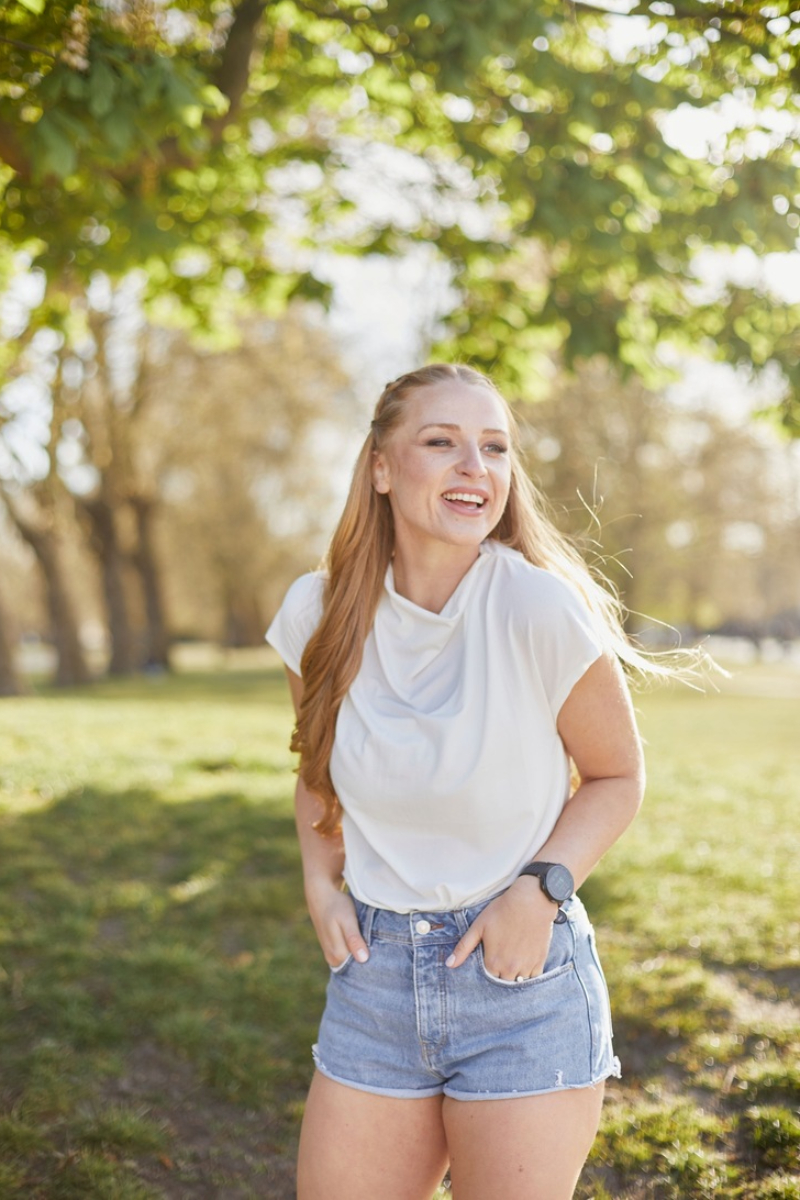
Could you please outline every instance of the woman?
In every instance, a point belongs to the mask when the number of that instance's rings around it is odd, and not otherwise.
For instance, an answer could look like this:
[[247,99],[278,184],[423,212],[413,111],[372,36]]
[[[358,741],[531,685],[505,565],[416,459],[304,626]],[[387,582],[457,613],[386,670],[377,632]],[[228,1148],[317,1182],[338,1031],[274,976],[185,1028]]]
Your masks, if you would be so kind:
[[[308,909],[331,974],[300,1142],[298,1200],[430,1200],[449,1163],[455,1200],[568,1200],[599,1125],[604,1079],[616,1073],[606,989],[585,910],[574,892],[631,821],[642,799],[644,772],[631,704],[618,660],[639,660],[622,633],[614,603],[547,519],[515,453],[513,414],[489,380],[466,366],[433,365],[401,377],[382,392],[323,571],[295,582],[267,635],[286,663],[298,720],[292,747],[301,753],[296,807]],[[571,794],[571,767],[580,782]]]

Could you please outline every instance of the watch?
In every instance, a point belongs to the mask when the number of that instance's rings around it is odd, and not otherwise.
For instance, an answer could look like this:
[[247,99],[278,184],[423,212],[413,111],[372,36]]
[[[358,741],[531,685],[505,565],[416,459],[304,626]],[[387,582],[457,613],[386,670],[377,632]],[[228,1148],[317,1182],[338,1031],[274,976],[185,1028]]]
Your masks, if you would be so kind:
[[559,906],[572,896],[574,889],[574,879],[568,868],[563,865],[545,862],[533,862],[528,864],[520,871],[520,875],[530,875],[539,877],[542,890],[548,898]]

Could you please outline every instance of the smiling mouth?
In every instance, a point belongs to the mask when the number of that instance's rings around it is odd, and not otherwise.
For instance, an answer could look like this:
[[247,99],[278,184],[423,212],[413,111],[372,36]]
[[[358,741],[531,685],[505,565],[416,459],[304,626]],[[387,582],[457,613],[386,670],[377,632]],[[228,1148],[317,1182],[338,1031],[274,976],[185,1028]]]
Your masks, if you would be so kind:
[[454,491],[452,492],[444,493],[442,498],[450,504],[457,507],[463,511],[478,512],[485,505],[486,499],[479,495],[466,492]]

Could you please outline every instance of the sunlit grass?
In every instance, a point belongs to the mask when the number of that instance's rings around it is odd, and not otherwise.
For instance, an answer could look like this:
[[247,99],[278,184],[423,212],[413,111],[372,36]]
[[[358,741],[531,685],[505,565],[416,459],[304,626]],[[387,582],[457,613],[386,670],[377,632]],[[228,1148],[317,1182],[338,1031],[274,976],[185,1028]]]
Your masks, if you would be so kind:
[[[800,1080],[800,1012],[794,1002],[800,979],[800,832],[796,811],[800,740],[797,736],[797,700],[792,696],[752,698],[767,673],[751,672],[743,689],[735,678],[720,695],[671,690],[639,697],[640,723],[648,744],[649,784],[646,805],[636,824],[613,849],[582,891],[598,928],[614,1009],[618,1048],[625,1069],[621,1084],[610,1087],[602,1132],[592,1155],[580,1196],[599,1195],[594,1185],[604,1183],[613,1197],[747,1197],[794,1196],[799,1165],[795,1129]],[[759,1147],[759,1139],[768,1139],[769,1120],[780,1123],[768,1156]],[[755,1114],[769,1112],[767,1124]]]
[[[202,1178],[219,1196],[292,1197],[292,1163],[310,1065],[309,1050],[324,997],[325,971],[304,908],[291,810],[292,760],[286,745],[291,716],[280,673],[246,671],[100,684],[74,695],[48,693],[0,705],[0,1196],[28,1200],[95,1197],[147,1200],[185,1195]],[[603,1127],[577,1195],[585,1200],[721,1197],[725,1200],[799,1200],[800,1019],[795,1001],[800,977],[800,836],[795,807],[800,756],[794,676],[751,670],[719,695],[667,690],[639,698],[651,780],[644,812],[582,890],[596,926],[611,991],[623,1078],[609,1085]]]

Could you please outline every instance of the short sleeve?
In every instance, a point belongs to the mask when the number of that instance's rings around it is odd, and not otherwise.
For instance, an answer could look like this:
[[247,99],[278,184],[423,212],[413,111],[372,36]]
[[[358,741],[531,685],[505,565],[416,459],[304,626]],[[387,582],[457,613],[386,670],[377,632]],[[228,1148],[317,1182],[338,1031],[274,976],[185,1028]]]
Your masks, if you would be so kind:
[[578,593],[566,582],[551,575],[543,602],[536,613],[532,630],[534,653],[551,712],[555,718],[577,682],[604,651],[604,642],[598,627],[598,621]]
[[265,636],[269,644],[273,646],[289,669],[299,676],[302,657],[307,643],[318,625],[322,615],[322,605],[325,577],[319,572],[303,575],[291,585],[278,612],[269,627]]

